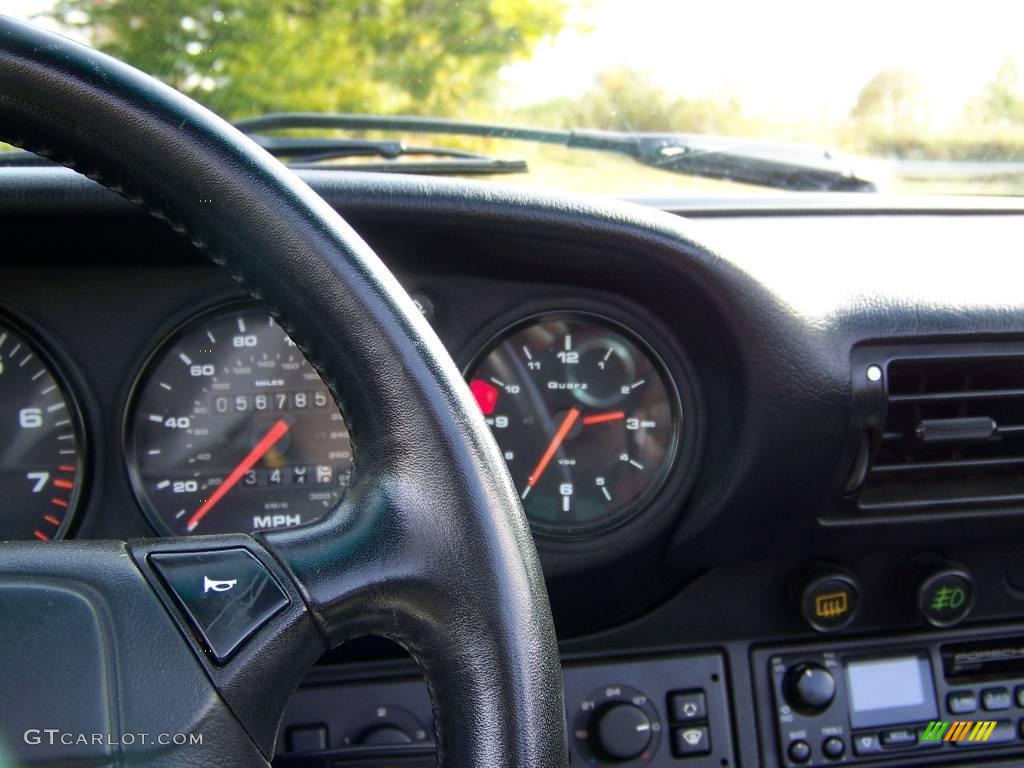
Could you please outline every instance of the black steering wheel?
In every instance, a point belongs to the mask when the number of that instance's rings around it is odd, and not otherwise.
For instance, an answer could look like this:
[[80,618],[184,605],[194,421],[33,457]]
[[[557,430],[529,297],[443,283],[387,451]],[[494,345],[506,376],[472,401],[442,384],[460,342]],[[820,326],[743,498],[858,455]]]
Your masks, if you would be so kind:
[[[22,22],[0,17],[0,139],[66,164],[146,208],[226,269],[273,314],[319,372],[342,410],[356,448],[352,481],[341,504],[316,524],[249,537],[238,535],[138,541],[7,542],[0,544],[0,748],[19,761],[48,764],[263,765],[270,759],[284,704],[306,670],[324,651],[358,635],[383,635],[403,644],[422,667],[432,697],[438,761],[443,766],[558,766],[567,756],[558,652],[544,582],[529,528],[497,447],[449,355],[390,272],[339,215],[284,167],[221,119],[169,87],[103,54]],[[222,583],[211,591],[199,578]]]

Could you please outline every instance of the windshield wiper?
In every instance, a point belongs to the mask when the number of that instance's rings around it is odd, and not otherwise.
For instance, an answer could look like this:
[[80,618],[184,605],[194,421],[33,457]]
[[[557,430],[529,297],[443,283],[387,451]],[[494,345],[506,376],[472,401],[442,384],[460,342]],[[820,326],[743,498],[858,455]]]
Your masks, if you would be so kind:
[[[367,170],[435,175],[521,173],[529,172],[527,164],[524,160],[504,160],[477,153],[452,148],[429,146],[411,146],[399,141],[382,141],[358,139],[275,137],[249,131],[240,125],[259,145],[294,168],[322,167],[325,162],[356,157],[378,157],[385,161],[357,163],[347,162],[336,166],[346,170]],[[403,157],[427,157],[431,160],[411,162],[394,162]]]
[[[295,169],[321,168],[330,161],[351,158],[382,158],[384,161],[348,162],[332,166],[346,170],[432,175],[483,175],[525,173],[530,170],[524,160],[505,160],[477,153],[451,148],[407,145],[403,142],[353,139],[270,137],[252,133],[252,138],[265,149]],[[53,161],[23,150],[0,152],[0,166],[33,166],[52,165]],[[425,157],[429,160],[395,162],[401,158]]]
[[[646,166],[680,174],[732,181],[794,191],[877,192],[875,184],[858,176],[844,160],[825,148],[796,143],[770,142],[701,134],[629,132],[588,130],[552,130],[424,117],[350,114],[278,113],[238,121],[235,126],[259,140],[267,140],[263,132],[292,129],[374,130],[484,137],[555,144],[570,148],[610,152],[625,155]],[[416,167],[411,163],[395,164],[394,170],[406,172]],[[342,141],[326,139],[311,139],[310,141]],[[379,146],[388,142],[368,142]]]

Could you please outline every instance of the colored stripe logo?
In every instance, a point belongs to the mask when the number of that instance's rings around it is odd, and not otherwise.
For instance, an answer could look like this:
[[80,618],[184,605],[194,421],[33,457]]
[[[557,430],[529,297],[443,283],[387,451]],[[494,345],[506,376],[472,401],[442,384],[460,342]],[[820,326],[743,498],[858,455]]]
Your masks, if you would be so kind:
[[920,736],[922,741],[951,741],[959,742],[966,741],[983,742],[989,739],[997,723],[996,721],[931,721]]

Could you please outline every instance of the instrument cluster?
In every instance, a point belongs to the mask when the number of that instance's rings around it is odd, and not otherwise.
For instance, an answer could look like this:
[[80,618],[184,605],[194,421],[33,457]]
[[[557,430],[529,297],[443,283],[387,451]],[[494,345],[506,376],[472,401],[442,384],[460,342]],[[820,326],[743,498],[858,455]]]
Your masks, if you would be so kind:
[[[232,301],[199,311],[153,345],[128,394],[120,433],[125,475],[138,506],[156,535],[250,532],[314,522],[340,501],[352,471],[352,444],[342,416],[321,378],[291,340],[262,307],[248,301]],[[505,321],[482,342],[462,353],[467,383],[504,456],[534,532],[541,539],[579,540],[603,535],[649,509],[673,478],[689,473],[695,452],[697,396],[686,366],[668,364],[662,351],[624,319],[589,310],[553,309]],[[0,488],[8,504],[0,523],[0,538],[58,539],[74,535],[75,518],[89,492],[89,440],[74,382],[79,380],[58,352],[60,344],[14,314],[4,313],[0,318]]]

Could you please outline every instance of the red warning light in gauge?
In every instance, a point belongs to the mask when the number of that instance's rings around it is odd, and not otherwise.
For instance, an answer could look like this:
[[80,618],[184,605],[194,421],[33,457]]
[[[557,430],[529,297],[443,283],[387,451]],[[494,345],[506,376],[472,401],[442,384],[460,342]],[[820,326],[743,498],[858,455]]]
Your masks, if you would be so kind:
[[484,416],[488,416],[492,414],[497,404],[499,393],[499,389],[491,384],[481,379],[473,379],[470,383],[470,389]]

